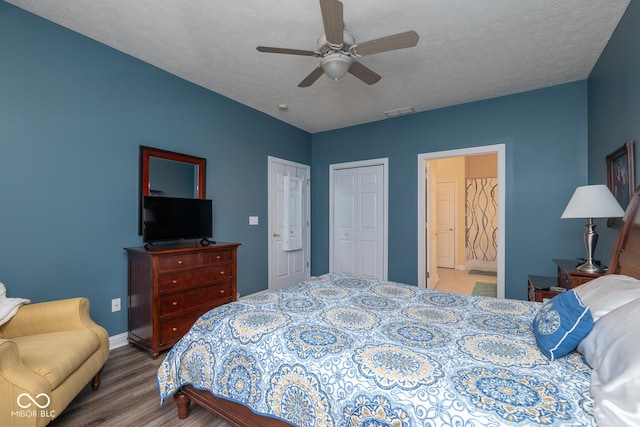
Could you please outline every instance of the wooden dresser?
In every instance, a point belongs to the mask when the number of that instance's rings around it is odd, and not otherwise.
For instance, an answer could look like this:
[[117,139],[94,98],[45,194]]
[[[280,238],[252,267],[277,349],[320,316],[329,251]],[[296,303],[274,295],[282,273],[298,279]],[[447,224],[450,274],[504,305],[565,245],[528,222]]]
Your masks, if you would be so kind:
[[211,309],[237,299],[237,286],[236,279],[238,243],[220,243],[204,246],[191,244],[152,248],[148,250],[143,247],[125,248],[128,254],[128,342],[149,351],[155,360],[161,351],[170,348],[185,334],[199,316]]

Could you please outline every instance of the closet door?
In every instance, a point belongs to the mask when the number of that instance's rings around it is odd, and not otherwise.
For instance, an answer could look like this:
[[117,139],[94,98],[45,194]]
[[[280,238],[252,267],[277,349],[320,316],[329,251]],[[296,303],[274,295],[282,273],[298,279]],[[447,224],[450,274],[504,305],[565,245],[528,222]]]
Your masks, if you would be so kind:
[[332,272],[350,274],[357,276],[385,279],[385,271],[384,248],[386,244],[384,232],[385,217],[384,202],[384,165],[379,165],[339,169],[334,170],[333,181],[333,239]]

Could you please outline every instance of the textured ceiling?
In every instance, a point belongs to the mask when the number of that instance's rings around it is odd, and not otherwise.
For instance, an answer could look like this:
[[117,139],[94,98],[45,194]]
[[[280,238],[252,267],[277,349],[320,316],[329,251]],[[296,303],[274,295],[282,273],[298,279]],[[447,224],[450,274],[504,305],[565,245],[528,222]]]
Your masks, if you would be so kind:
[[[319,3],[315,0],[91,0],[7,0],[13,4],[211,90],[312,133],[385,119],[385,111],[411,106],[416,112],[586,79],[628,5],[630,0],[343,0],[345,28],[360,42],[409,30],[416,30],[421,39],[416,47],[372,55],[359,60],[383,77],[377,84],[368,86],[350,74],[335,82],[323,76],[310,88],[300,88],[296,85],[318,65],[319,58],[262,53],[255,50],[258,45],[314,50],[323,29]],[[279,111],[278,104],[288,104],[289,111]]]

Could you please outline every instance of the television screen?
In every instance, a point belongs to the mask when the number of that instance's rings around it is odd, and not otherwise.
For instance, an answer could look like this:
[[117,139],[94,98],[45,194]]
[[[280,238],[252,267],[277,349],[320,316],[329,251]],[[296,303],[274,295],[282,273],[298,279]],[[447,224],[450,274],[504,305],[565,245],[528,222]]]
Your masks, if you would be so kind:
[[205,239],[213,237],[212,213],[212,201],[205,199],[179,198],[165,197],[143,196],[143,241],[148,242],[187,239]]

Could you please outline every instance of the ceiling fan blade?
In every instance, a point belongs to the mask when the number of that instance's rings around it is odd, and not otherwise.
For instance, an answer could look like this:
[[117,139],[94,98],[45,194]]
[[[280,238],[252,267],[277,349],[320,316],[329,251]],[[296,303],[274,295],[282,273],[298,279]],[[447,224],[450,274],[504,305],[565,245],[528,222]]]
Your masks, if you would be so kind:
[[320,4],[324,28],[327,41],[332,44],[337,45],[341,45],[343,42],[344,23],[343,18],[343,4],[337,0],[320,0]]
[[303,81],[299,83],[298,87],[308,87],[312,85],[319,77],[323,75],[324,71],[319,65],[318,67],[313,70]]
[[354,46],[353,50],[357,56],[364,56],[383,52],[411,47],[415,46],[418,42],[419,38],[418,34],[414,31],[409,31],[400,33],[372,40],[362,43],[360,43]]
[[288,54],[294,55],[311,56],[319,56],[319,54],[313,51],[295,49],[281,48],[274,47],[258,46],[256,49],[261,52],[271,53]]
[[350,73],[364,82],[369,85],[377,83],[382,77],[370,69],[359,62],[354,61],[350,67],[348,71]]

